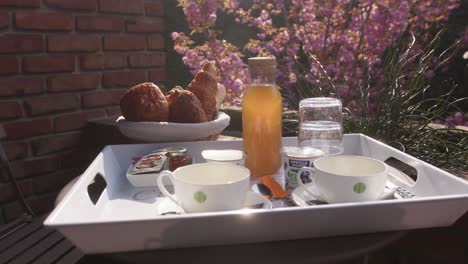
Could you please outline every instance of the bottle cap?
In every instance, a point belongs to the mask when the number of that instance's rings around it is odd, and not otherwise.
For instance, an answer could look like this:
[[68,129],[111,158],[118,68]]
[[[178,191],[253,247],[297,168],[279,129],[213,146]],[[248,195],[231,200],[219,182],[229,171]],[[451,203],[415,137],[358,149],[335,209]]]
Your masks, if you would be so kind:
[[251,57],[253,58],[249,58],[248,61],[249,66],[260,65],[276,65],[276,58],[274,57]]
[[248,59],[249,70],[251,74],[257,75],[260,74],[269,75],[273,75],[273,77],[276,73],[276,58],[274,57],[254,57]]

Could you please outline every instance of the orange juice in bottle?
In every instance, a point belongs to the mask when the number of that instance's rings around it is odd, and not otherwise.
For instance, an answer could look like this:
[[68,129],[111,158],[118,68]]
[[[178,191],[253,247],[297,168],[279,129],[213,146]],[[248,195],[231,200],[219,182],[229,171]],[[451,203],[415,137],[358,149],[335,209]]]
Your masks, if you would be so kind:
[[282,98],[278,87],[275,82],[276,66],[276,59],[273,57],[257,57],[248,59],[251,82],[247,88],[243,98],[242,106],[243,134],[243,144],[244,150],[247,154],[246,163],[246,167],[250,170],[252,177],[258,177],[275,173],[281,167],[282,127]]

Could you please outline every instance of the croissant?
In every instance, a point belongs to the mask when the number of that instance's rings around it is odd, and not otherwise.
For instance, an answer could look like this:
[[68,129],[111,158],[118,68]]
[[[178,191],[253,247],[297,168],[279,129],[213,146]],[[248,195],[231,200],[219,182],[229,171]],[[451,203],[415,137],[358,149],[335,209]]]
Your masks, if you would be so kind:
[[202,105],[196,96],[191,92],[187,90],[172,89],[171,99],[169,105],[169,121],[177,123],[196,123],[207,122],[208,120]]
[[137,85],[129,89],[120,100],[120,106],[122,114],[127,121],[148,121],[163,122],[168,121],[169,113],[168,103],[164,95],[159,88],[154,83],[146,82]]
[[224,101],[226,94],[226,90],[224,85],[220,83],[217,83],[217,89],[216,100],[216,104],[217,110],[219,110],[221,105]]
[[212,74],[213,78],[214,76],[216,80],[217,78],[217,70],[214,64],[210,62],[205,63],[202,67],[202,70],[211,74]]
[[[226,94],[226,90],[223,84],[219,83],[217,83],[217,87],[216,100],[216,107],[219,112],[219,110],[221,105],[224,101]],[[217,70],[214,64],[210,62],[206,62],[202,67],[202,70],[211,74],[216,80],[217,78]]]
[[208,119],[208,120],[212,120],[216,117],[217,113],[217,107],[216,96],[218,89],[217,82],[215,78],[212,74],[204,71],[199,71],[190,84],[188,85],[187,90],[191,91],[200,101]]
[[180,91],[183,91],[183,88],[179,86],[176,86],[167,92],[165,96],[167,100],[169,105],[173,102],[178,95],[179,95]]

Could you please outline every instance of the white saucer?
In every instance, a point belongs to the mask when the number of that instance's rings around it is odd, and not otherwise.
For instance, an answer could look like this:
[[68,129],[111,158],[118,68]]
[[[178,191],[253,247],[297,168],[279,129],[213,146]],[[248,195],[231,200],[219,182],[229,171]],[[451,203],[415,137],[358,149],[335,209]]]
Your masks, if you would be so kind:
[[[303,190],[305,189],[301,186],[297,188],[292,192],[291,197],[295,204],[299,206],[303,206],[303,207],[316,205],[327,204],[327,202],[323,201],[322,201],[311,194],[305,190]],[[389,199],[400,199],[401,197],[394,191],[399,192],[399,190],[395,188],[393,184],[391,182],[387,181],[386,188],[384,192],[389,194],[383,196],[385,197],[380,200]],[[307,187],[314,185],[312,184],[314,183],[309,183],[304,185]]]
[[[185,214],[184,210],[167,197],[161,197],[156,199],[156,211],[157,215]],[[271,202],[265,199],[259,194],[252,191],[248,191],[244,205],[244,209],[272,209],[272,205]],[[253,208],[252,206],[263,204],[258,208]]]

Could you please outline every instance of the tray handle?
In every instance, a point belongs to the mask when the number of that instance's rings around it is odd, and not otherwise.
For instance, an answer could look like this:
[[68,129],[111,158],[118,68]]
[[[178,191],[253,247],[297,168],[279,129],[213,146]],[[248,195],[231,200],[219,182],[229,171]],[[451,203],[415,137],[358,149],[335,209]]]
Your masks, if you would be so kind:
[[396,169],[389,172],[389,180],[396,185],[403,188],[417,196],[421,197],[424,196],[429,196],[436,193],[432,184],[429,178],[424,176],[425,170],[425,166],[420,162],[411,157],[406,157],[406,155],[398,155],[398,159],[393,155],[384,159],[383,159],[386,164]]
[[[409,168],[409,171],[415,172],[413,178],[407,175],[404,175],[405,169],[401,172],[397,173],[389,177],[390,181],[394,180],[394,184],[406,189],[416,196],[423,197],[437,195],[444,192],[440,185],[440,177],[433,176],[440,173],[438,172],[434,172],[433,166],[417,159],[418,158],[413,157],[408,154],[389,146],[382,142],[364,135],[361,135],[360,148],[361,146],[361,155],[372,157],[382,161],[398,160],[398,163],[403,164],[403,168]],[[412,173],[407,173],[411,175]],[[447,185],[451,183],[446,183]]]
[[107,184],[102,174],[98,172],[95,176],[93,180],[88,184],[87,188],[87,192],[91,201],[95,206],[103,192],[107,186]]
[[[402,184],[409,185],[412,187],[415,185],[418,178],[418,170],[414,167],[392,156],[384,160],[384,164],[385,163],[389,166],[395,169],[395,170],[391,171],[391,176],[395,177],[399,180],[402,181]],[[397,174],[395,171],[396,170]]]

